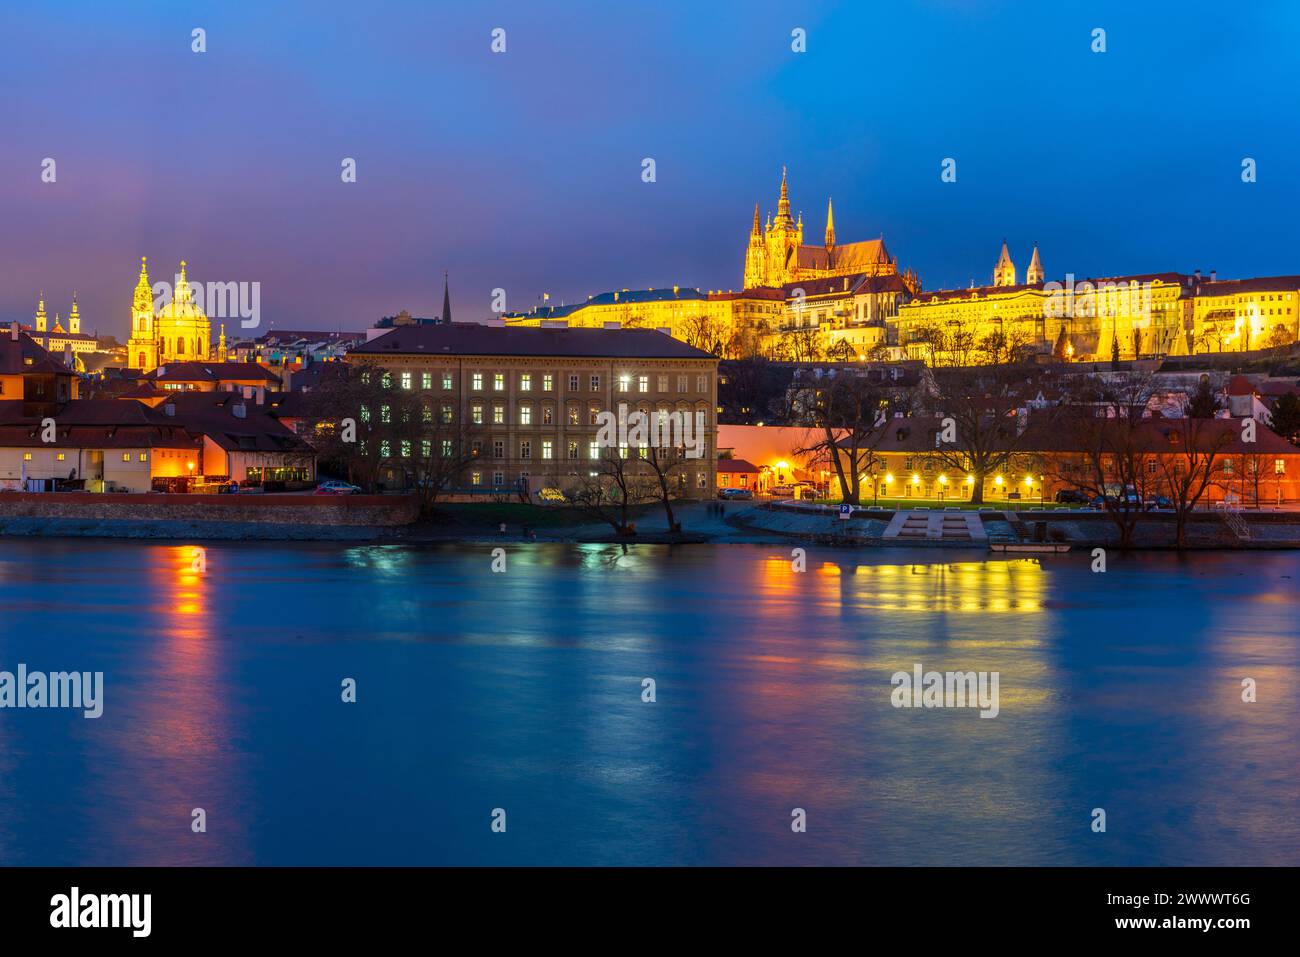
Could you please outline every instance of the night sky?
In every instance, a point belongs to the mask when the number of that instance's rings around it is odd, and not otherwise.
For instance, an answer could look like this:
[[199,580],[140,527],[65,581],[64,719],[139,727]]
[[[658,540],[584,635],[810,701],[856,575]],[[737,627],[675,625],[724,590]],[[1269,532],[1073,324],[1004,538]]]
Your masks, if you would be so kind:
[[[510,309],[527,308],[549,291],[553,304],[620,287],[738,288],[754,201],[774,211],[782,164],[789,164],[792,206],[804,214],[806,240],[821,243],[827,196],[833,196],[839,242],[885,236],[888,248],[931,289],[987,281],[1004,236],[1021,273],[1037,240],[1049,278],[1215,268],[1221,277],[1300,273],[1299,3],[844,2],[436,3],[117,3],[5,4],[0,23],[0,318],[30,321],[41,288],[52,318],[79,290],[84,329],[125,337],[140,255],[149,255],[153,280],[168,279],[184,257],[192,280],[261,282],[263,328],[359,329],[401,309],[435,315],[448,269],[456,319],[487,318],[492,288],[504,287]],[[340,182],[342,158],[357,159],[358,183]],[[1258,161],[1258,183],[1241,183],[1242,158]],[[207,29],[207,53],[191,53],[192,28]],[[791,52],[791,29],[807,29],[807,53]],[[957,159],[957,183],[940,182],[943,158]],[[490,52],[492,28],[506,29],[507,53]],[[40,182],[43,158],[57,160],[57,183]],[[641,182],[642,158],[657,160],[657,183]],[[1093,27],[1106,29],[1107,53],[1091,53]]]

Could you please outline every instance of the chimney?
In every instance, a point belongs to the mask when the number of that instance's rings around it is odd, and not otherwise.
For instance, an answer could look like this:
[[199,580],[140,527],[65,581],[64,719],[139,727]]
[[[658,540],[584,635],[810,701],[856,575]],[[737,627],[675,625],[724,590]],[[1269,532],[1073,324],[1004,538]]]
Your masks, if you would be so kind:
[[65,343],[63,361],[65,366],[69,368],[73,368],[73,361],[72,348],[70,343]]
[[1217,270],[1210,270],[1210,281],[1213,282],[1217,281]]
[[1201,271],[1198,267],[1194,272],[1195,279],[1199,281],[1201,278]]
[[12,321],[10,325],[10,330],[11,340],[15,342],[19,341],[19,325],[17,321]]
[[247,410],[246,405],[242,403],[232,405],[231,409],[233,415],[237,418],[242,419],[246,418]]
[[265,394],[265,388],[258,388],[256,391],[256,404],[261,407],[264,404]]

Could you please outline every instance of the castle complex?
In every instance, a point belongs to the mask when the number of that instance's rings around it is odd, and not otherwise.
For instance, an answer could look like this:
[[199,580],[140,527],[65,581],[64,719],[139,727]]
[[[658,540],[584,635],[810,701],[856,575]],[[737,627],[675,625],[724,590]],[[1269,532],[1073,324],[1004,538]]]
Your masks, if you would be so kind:
[[911,268],[902,272],[882,239],[839,244],[829,200],[823,245],[805,245],[803,215],[792,215],[787,175],[783,169],[776,213],[762,220],[756,204],[744,255],[741,290],[682,288],[613,291],[570,305],[544,307],[505,316],[507,326],[653,327],[726,358],[757,354],[784,359],[911,358],[937,365],[995,363],[1051,356],[1063,361],[1102,361],[1285,347],[1300,340],[1300,275],[1220,281],[1215,274],[1166,272],[1084,279],[1067,274],[1050,282],[1036,243],[1022,279],[1004,239],[988,284],[959,289],[923,291],[920,278]]

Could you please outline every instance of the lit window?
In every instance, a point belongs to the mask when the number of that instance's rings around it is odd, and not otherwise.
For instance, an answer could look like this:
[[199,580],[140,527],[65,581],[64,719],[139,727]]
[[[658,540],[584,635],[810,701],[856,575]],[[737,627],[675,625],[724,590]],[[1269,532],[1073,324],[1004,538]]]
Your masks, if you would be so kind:
[[638,392],[645,393],[649,391],[649,379],[648,375],[642,375],[638,377]]
[[477,372],[472,374],[472,390],[483,390],[483,373]]
[[138,456],[139,462],[145,462],[148,460],[148,456],[146,452],[141,452]]
[[423,372],[421,375],[421,388],[424,390],[430,390],[432,387],[432,372]]
[[383,405],[380,410],[381,414],[381,422],[386,424],[391,423],[391,410],[389,406]]
[[600,458],[600,447],[598,442],[594,441],[589,443],[589,458],[595,460]]
[[[129,452],[123,452],[122,455],[122,462],[131,462],[131,457]],[[30,453],[28,453],[24,456],[30,461]]]
[[531,391],[531,386],[532,378],[531,374],[525,373],[520,374],[520,391]]
[[[32,461],[32,452],[25,452],[23,455],[23,461]],[[123,453],[123,461],[129,461],[130,459],[129,453]]]
[[579,375],[569,375],[569,391],[577,391],[579,388]]
[[480,404],[476,404],[472,406],[472,422],[475,424],[483,424],[483,406]]
[[443,439],[441,442],[441,456],[444,458],[451,458],[454,453],[454,447],[452,439]]
[[550,440],[542,440],[542,460],[548,460],[553,459],[553,442]]
[[600,375],[592,375],[590,378],[590,390],[594,392],[600,391]]
[[406,390],[410,390],[412,387],[412,372],[406,371],[401,373],[401,387]]
[[442,375],[442,386],[443,390],[451,390],[453,387],[453,375],[449,372],[444,372]]
[[519,406],[519,419],[521,425],[531,425],[531,406],[525,405]]
[[381,457],[386,458],[390,457],[391,453],[390,441],[386,439],[381,441],[381,452],[380,450]]
[[503,373],[495,373],[493,379],[493,387],[495,391],[503,391],[505,388],[505,378]]
[[453,408],[449,405],[443,405],[441,408],[441,420],[443,424],[451,424],[453,420]]
[[57,453],[56,458],[57,461],[65,461],[66,457],[65,453],[59,452],[61,453]]
[[550,374],[544,374],[542,378],[542,390],[548,392],[553,390],[553,376]]
[[401,457],[409,459],[411,456],[412,448],[412,444],[410,440],[404,440],[401,441]]
[[567,457],[572,460],[579,458],[579,443],[576,441],[569,441],[567,448],[568,453]]
[[431,457],[431,448],[432,450],[431,440],[427,439],[421,439],[421,457],[426,460]]
[[478,486],[482,484],[482,473],[477,471],[471,472],[471,485]]
[[494,405],[493,410],[493,420],[494,424],[504,424],[504,405]]
[[627,375],[621,375],[618,379],[618,392],[625,393],[629,391],[630,383],[630,377]]

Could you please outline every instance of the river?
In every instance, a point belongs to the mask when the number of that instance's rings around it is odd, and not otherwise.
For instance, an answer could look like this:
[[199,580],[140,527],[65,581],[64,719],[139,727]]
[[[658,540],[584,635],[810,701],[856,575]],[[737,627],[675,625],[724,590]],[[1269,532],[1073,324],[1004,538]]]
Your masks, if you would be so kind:
[[[433,547],[247,544],[180,545],[110,540],[0,540],[0,670],[104,672],[103,716],[52,708],[0,708],[0,864],[1092,864],[1141,865],[1300,864],[1299,553],[1111,556],[1106,573],[1093,573],[1086,554],[1000,560],[979,552],[809,549],[805,572],[793,569],[790,549],[772,545],[638,546],[508,544],[498,573],[488,544]],[[973,708],[894,708],[890,676],[914,669],[998,673],[998,714],[989,720]],[[1258,701],[1242,701],[1245,678],[1254,679]],[[342,701],[345,679],[355,680],[356,702]],[[1105,832],[1094,831],[1094,809],[1105,810]],[[505,832],[493,831],[494,809],[504,811]]]

